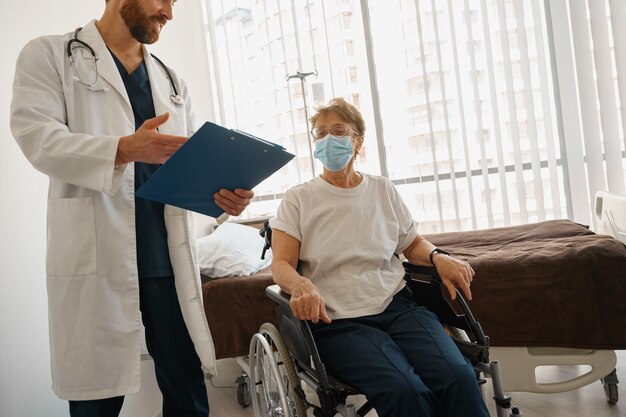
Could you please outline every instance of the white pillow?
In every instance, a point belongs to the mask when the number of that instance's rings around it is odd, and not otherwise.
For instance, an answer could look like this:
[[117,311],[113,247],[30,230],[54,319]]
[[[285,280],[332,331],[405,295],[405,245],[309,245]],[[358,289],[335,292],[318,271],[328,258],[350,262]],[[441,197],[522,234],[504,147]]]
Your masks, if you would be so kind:
[[204,275],[214,278],[229,276],[246,276],[254,274],[270,265],[272,257],[271,251],[267,250],[264,261],[260,258],[265,240],[259,235],[259,229],[235,223],[226,222],[216,228],[214,232],[207,236],[198,239],[198,253],[200,272]]

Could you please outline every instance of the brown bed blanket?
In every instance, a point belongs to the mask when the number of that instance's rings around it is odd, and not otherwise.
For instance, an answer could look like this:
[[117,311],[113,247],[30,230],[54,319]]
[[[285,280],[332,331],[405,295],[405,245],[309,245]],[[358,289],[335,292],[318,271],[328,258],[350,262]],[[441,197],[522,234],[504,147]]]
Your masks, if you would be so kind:
[[626,349],[626,248],[622,243],[608,236],[595,234],[583,226],[567,220],[556,220],[526,225],[477,231],[424,235],[432,243],[469,262],[476,273],[472,286],[473,300],[469,304],[473,313],[491,339],[492,346],[540,346],[602,349]]
[[[468,260],[476,273],[472,286],[473,300],[469,303],[473,313],[491,339],[492,346],[544,346],[601,349],[626,349],[626,249],[623,244],[608,236],[594,234],[586,227],[567,220],[557,220],[526,225],[475,231],[423,235],[431,242],[459,258]],[[272,283],[270,270],[266,270],[252,277],[235,277],[216,279],[203,284],[204,303],[218,358],[247,355],[250,338],[264,321],[275,322],[274,305],[265,295],[265,288]]]
[[267,268],[252,276],[227,277],[209,280],[202,285],[204,306],[215,347],[217,359],[248,355],[250,339],[259,329],[262,323],[269,322],[276,324],[275,305],[265,294],[265,290],[268,286],[273,284],[271,270]]

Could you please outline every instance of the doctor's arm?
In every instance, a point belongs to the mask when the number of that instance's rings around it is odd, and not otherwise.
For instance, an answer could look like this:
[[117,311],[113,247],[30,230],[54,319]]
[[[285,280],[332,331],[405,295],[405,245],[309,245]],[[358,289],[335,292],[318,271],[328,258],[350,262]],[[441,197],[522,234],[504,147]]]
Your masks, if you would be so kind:
[[[468,262],[464,261],[442,253],[435,252],[432,256],[433,263],[437,270],[452,299],[456,298],[456,288],[457,286],[470,301],[472,298],[470,287],[474,272]],[[418,234],[411,244],[402,252],[410,263],[418,265],[431,265],[430,259],[430,255],[435,246],[419,234]]]
[[[37,39],[26,45],[20,54],[16,66],[11,107],[10,123],[12,132],[19,146],[31,164],[40,172],[68,183],[102,192],[113,193],[119,187],[125,167],[115,167],[114,161],[116,156],[120,135],[93,135],[71,132],[67,126],[68,120],[66,96],[59,69],[52,50],[58,44]],[[86,113],[83,117],[98,117]]]

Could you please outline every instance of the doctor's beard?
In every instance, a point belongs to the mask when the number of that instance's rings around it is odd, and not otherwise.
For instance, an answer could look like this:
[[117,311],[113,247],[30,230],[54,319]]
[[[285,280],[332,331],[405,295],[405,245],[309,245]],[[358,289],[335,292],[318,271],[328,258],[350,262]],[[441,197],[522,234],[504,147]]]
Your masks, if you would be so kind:
[[159,39],[160,31],[168,20],[161,15],[149,16],[141,6],[138,0],[127,0],[120,10],[120,14],[131,34],[137,41],[143,44],[151,44],[155,42]]

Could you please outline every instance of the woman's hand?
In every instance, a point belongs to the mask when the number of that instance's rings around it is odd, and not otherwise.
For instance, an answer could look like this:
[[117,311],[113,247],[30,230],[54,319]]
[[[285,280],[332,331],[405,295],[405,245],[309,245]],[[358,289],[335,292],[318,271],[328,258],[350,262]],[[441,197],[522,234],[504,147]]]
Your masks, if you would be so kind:
[[326,323],[330,323],[331,320],[326,311],[325,306],[325,301],[314,284],[307,278],[302,277],[295,286],[290,289],[291,293],[290,306],[295,317],[302,320],[310,320],[314,323],[318,323],[320,319]]
[[433,257],[433,261],[440,276],[444,284],[447,288],[453,301],[456,299],[456,286],[460,289],[468,300],[472,299],[470,287],[473,277],[475,273],[468,262],[454,258],[444,254],[435,254]]

